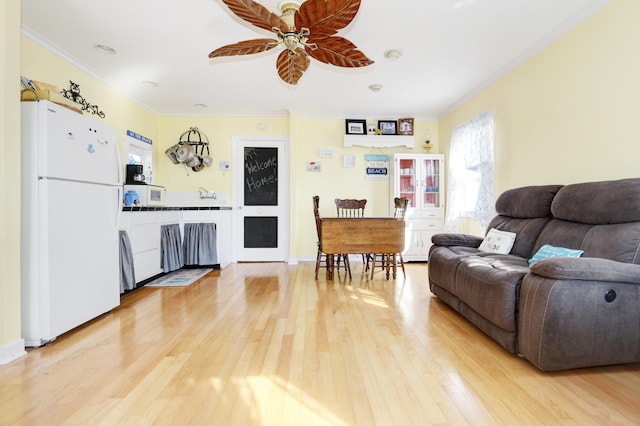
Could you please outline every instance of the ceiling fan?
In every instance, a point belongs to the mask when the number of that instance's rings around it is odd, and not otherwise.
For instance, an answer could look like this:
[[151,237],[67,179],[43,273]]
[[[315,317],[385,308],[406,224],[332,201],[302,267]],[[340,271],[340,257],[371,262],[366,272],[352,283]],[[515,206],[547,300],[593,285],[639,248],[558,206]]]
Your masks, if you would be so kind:
[[263,38],[243,41],[218,48],[209,54],[209,58],[252,54],[270,50],[281,44],[286,48],[278,56],[276,64],[279,76],[286,84],[296,85],[310,64],[309,56],[321,62],[342,67],[362,67],[374,63],[351,42],[335,34],[353,20],[360,6],[361,0],[309,0],[302,2],[298,0],[284,0],[278,4],[283,15],[279,16],[253,0],[222,0],[234,14],[255,26],[275,33],[278,39]]

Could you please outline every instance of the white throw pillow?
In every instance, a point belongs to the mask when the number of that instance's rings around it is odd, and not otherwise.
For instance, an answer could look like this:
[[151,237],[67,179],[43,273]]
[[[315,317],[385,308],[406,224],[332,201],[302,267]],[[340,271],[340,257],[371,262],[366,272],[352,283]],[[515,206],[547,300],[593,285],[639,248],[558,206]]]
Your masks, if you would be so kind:
[[514,244],[516,237],[515,233],[497,230],[498,229],[491,228],[478,249],[481,251],[504,254],[508,254],[511,250]]

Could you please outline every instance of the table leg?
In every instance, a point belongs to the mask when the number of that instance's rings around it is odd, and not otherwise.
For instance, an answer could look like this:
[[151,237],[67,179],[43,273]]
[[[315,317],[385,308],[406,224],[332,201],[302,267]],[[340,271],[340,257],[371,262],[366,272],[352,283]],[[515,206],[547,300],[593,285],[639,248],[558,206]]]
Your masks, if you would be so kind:
[[396,279],[397,267],[396,258],[396,254],[393,254],[391,259],[392,263],[392,273],[393,279]]
[[390,254],[385,254],[384,257],[385,257],[386,269],[386,278],[388,281],[390,274]]
[[327,279],[329,280],[333,280],[334,264],[334,255],[332,254],[327,253],[326,255],[327,271]]

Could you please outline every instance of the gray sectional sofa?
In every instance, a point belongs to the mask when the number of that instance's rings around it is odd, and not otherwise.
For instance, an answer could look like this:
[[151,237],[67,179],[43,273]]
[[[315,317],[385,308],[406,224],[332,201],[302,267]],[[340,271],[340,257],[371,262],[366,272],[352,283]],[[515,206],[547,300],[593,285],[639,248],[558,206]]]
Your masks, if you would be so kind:
[[[479,250],[483,238],[460,234],[438,234],[433,236],[428,268],[430,291],[510,352],[520,355],[545,372],[585,367],[640,362],[640,178],[566,185],[531,186],[507,190],[496,200],[497,215],[486,228],[515,233],[515,243],[507,254]],[[580,257],[550,257],[530,264],[529,260],[545,245],[584,251]]]

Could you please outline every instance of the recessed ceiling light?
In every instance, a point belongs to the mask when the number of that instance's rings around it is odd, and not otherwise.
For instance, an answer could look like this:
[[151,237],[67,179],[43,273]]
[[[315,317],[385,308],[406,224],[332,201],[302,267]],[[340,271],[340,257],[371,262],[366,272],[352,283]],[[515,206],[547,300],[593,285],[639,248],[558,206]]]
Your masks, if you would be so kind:
[[207,104],[197,103],[193,105],[195,108],[199,108],[202,109],[207,108]]
[[398,49],[391,49],[384,52],[384,57],[387,59],[391,60],[395,60],[399,59],[402,55],[402,51]]
[[371,84],[373,85],[369,85],[368,87],[372,92],[376,93],[383,89],[383,85],[379,84]]
[[95,46],[94,44],[94,48],[101,53],[106,54],[111,54],[111,55],[116,53],[116,50],[109,46],[100,44],[96,44]]
[[158,82],[150,81],[146,80],[148,81],[142,81],[142,84],[148,87],[152,87],[154,88],[159,86]]

